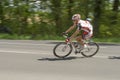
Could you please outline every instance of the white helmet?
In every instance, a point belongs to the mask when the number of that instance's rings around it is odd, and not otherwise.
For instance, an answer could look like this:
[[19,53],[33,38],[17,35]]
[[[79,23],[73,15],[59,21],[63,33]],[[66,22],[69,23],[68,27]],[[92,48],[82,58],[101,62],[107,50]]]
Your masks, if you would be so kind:
[[81,17],[80,14],[75,14],[72,16],[72,20],[80,20]]

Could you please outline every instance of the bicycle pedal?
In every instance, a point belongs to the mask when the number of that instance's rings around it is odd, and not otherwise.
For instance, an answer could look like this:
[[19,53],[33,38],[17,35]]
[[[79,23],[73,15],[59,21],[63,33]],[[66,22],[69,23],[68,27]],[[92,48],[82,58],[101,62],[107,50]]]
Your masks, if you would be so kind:
[[75,55],[76,54],[80,53],[80,51],[75,51]]
[[78,54],[78,51],[75,51],[75,54]]

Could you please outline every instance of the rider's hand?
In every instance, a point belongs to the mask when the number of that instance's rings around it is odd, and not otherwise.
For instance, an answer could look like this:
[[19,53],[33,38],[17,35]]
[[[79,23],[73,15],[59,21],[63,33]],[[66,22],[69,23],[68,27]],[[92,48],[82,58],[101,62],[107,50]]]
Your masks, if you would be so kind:
[[68,34],[65,32],[62,33],[63,37],[68,38]]

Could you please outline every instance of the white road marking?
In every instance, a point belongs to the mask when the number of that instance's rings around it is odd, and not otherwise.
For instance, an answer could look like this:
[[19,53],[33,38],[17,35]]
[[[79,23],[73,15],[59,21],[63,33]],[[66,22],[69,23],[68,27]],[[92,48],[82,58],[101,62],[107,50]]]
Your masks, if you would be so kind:
[[53,52],[41,51],[22,51],[10,50],[0,50],[0,53],[13,53],[22,54],[20,53],[25,54],[51,54]]
[[37,43],[39,44],[35,43],[18,43],[14,42],[16,43],[4,42],[0,42],[0,44],[4,44],[13,45],[32,45],[30,46],[34,45],[47,46],[54,46],[56,44],[52,44],[42,43]]

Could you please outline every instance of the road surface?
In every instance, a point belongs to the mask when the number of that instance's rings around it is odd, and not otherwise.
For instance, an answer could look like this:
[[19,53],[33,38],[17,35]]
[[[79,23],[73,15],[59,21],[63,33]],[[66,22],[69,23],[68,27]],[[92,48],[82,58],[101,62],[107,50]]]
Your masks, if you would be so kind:
[[52,52],[53,47],[57,44],[53,43],[50,42],[52,41],[47,41],[27,40],[0,40],[0,80],[120,80],[120,45],[100,45],[100,49],[98,53],[98,54],[91,58],[85,58],[80,54],[76,55],[73,53],[66,59],[59,59],[54,56]]

